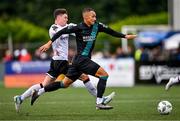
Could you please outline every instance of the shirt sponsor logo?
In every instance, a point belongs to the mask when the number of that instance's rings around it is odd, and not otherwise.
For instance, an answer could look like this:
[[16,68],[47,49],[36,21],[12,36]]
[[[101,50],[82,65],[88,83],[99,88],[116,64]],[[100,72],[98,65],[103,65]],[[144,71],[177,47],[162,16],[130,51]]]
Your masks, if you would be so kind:
[[83,36],[83,41],[94,41],[95,39],[95,37],[93,36]]

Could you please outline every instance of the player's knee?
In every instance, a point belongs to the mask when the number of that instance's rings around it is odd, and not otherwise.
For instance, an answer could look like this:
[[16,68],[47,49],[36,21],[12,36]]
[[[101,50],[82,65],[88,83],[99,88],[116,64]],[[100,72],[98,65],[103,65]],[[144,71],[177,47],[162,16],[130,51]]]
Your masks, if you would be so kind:
[[64,88],[68,88],[70,86],[68,84],[64,84]]
[[65,88],[69,87],[69,84],[65,82],[61,81],[61,86],[62,84],[64,89]]
[[109,75],[106,71],[102,74],[103,77],[107,77],[108,79]]
[[98,77],[109,77],[108,73],[101,67],[100,67],[96,73],[95,76]]
[[98,77],[103,80],[107,81],[107,80],[109,76],[107,75],[103,76]]
[[42,83],[43,88],[44,87],[52,83],[53,81],[54,83],[54,79],[53,79],[49,77],[48,80],[46,77],[45,79]]
[[82,80],[84,84],[90,81],[89,77],[84,80]]
[[83,81],[85,83],[89,81],[89,79],[88,75],[82,74],[79,79]]
[[65,80],[62,81],[62,82],[64,86],[64,88],[66,88],[70,86],[73,82],[72,80],[66,77]]

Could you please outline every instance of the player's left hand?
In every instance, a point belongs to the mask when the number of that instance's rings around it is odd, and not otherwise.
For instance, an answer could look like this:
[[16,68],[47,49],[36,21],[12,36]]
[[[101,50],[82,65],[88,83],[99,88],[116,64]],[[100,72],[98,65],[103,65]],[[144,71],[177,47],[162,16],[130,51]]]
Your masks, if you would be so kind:
[[128,39],[133,39],[137,37],[137,35],[126,35],[125,38]]
[[41,53],[46,51],[51,47],[51,43],[52,43],[50,40],[49,42],[43,45],[39,48],[39,50]]

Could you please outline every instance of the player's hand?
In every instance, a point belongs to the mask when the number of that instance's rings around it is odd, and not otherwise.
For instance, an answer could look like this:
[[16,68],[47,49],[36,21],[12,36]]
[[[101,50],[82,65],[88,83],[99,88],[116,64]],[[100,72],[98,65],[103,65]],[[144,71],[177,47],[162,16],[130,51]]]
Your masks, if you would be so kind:
[[53,42],[49,42],[45,44],[40,47],[39,50],[41,53],[46,51],[51,47],[51,43]]
[[126,35],[125,38],[128,39],[133,39],[137,37],[137,35]]
[[41,53],[46,51],[51,47],[47,44],[44,45],[39,48],[39,50]]

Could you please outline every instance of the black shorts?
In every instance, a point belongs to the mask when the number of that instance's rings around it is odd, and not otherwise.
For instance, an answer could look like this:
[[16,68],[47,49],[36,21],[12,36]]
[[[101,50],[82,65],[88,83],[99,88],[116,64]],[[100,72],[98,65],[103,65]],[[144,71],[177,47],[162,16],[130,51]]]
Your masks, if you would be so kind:
[[52,78],[56,78],[61,74],[66,74],[69,66],[68,61],[64,60],[54,60],[52,59],[50,64],[50,68],[48,72],[46,73]]
[[79,78],[82,73],[90,75],[95,76],[96,73],[100,66],[89,58],[89,57],[81,55],[76,55],[73,60],[72,64],[69,68],[66,76],[72,80],[74,81]]

